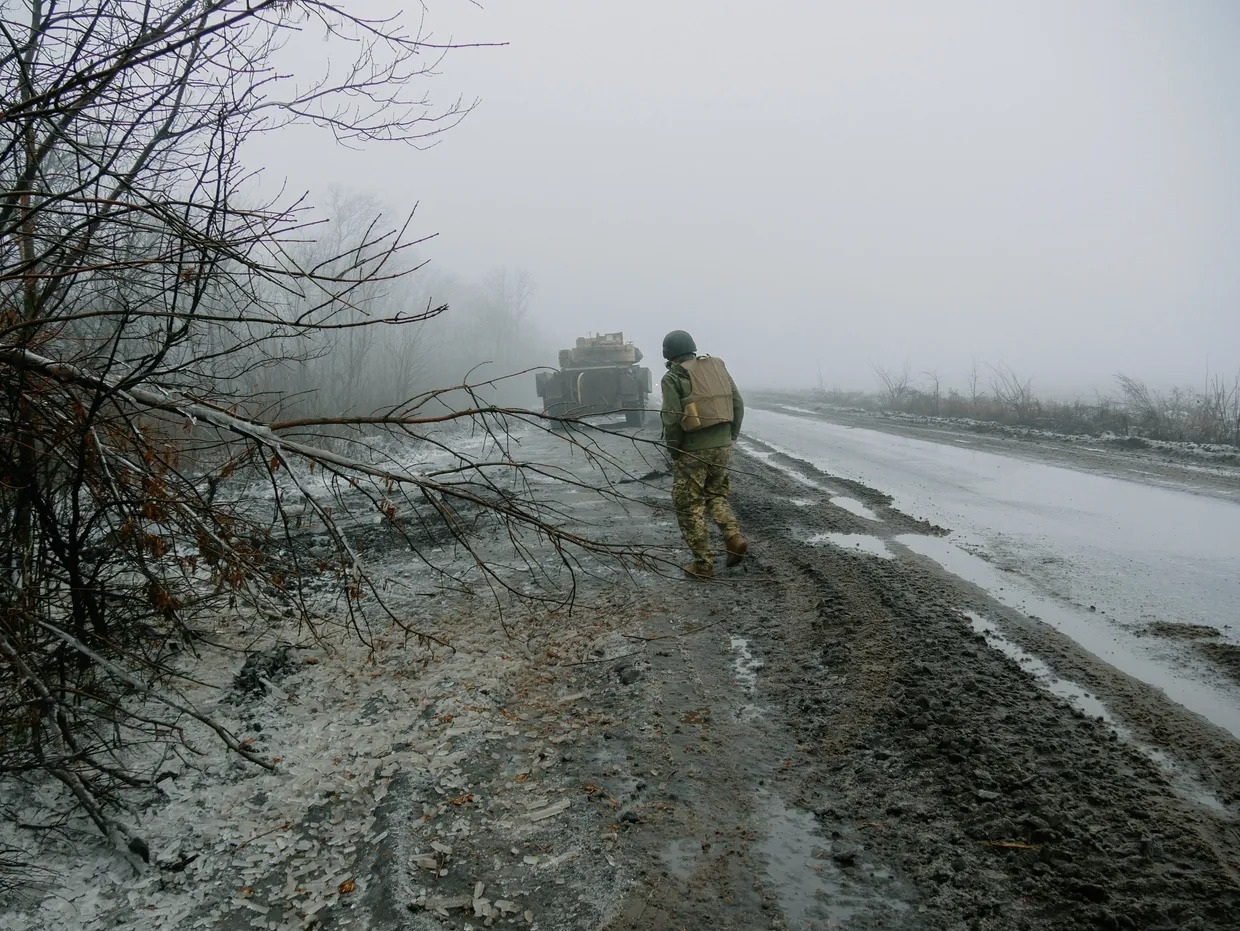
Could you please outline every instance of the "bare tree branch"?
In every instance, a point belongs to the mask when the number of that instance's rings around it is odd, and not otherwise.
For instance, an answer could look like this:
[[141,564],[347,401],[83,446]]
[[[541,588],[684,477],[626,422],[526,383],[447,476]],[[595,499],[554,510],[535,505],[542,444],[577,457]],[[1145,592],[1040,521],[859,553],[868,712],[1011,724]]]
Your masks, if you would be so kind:
[[[154,777],[133,747],[179,740],[184,724],[203,725],[230,751],[261,765],[237,737],[177,691],[186,674],[179,651],[202,643],[221,616],[257,618],[289,636],[322,637],[333,628],[369,641],[375,624],[434,642],[392,598],[419,596],[362,542],[375,540],[424,566],[434,585],[546,603],[571,601],[578,574],[609,565],[649,564],[656,556],[631,541],[605,539],[539,495],[540,481],[571,483],[623,508],[630,500],[618,480],[626,471],[585,428],[555,438],[581,453],[598,482],[520,457],[512,431],[549,431],[549,419],[497,401],[501,379],[424,381],[424,324],[443,320],[447,304],[423,285],[411,208],[388,219],[378,204],[333,200],[326,219],[284,191],[261,201],[243,156],[252,138],[296,125],[313,127],[342,144],[396,142],[414,147],[458,123],[474,105],[458,100],[436,106],[424,92],[453,45],[429,41],[421,16],[366,17],[352,4],[304,0],[34,0],[0,9],[0,648],[0,778],[43,772],[129,857],[142,847],[116,812],[121,788],[150,785]],[[528,338],[529,278],[505,273],[467,296],[478,320],[489,320],[498,364],[524,368],[512,347]],[[408,465],[409,449],[443,454],[425,470]],[[512,550],[500,560],[484,542],[497,534]],[[465,555],[455,562],[436,555],[445,539]],[[551,586],[555,563],[570,576],[567,586]],[[312,57],[293,54],[310,41],[325,44]],[[527,569],[517,582],[506,561]]]

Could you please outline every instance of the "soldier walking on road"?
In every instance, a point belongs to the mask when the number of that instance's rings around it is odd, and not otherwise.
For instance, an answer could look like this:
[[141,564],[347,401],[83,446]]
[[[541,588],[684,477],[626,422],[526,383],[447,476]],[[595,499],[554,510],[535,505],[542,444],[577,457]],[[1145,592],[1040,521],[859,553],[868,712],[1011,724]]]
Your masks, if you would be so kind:
[[673,462],[672,500],[683,537],[695,560],[683,568],[687,576],[706,580],[714,575],[714,559],[707,513],[724,534],[727,566],[738,565],[749,548],[728,501],[730,486],[728,461],[732,443],[739,436],[744,410],[742,398],[722,360],[709,356],[698,356],[695,342],[688,332],[674,329],[663,340],[663,355],[667,362],[667,372],[661,380],[663,436]]

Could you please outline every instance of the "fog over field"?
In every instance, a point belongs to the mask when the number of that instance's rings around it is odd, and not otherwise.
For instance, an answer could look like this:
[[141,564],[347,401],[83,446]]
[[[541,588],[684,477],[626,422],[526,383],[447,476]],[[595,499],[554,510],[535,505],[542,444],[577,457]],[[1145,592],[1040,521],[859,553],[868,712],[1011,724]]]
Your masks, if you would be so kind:
[[[729,0],[587,4],[558,0],[474,4],[453,0],[429,7],[425,27],[438,42],[507,44],[449,51],[426,91],[436,101],[480,102],[461,124],[420,154],[397,147],[343,148],[322,133],[274,134],[253,145],[266,182],[308,189],[316,200],[331,185],[403,209],[416,201],[428,273],[475,279],[501,267],[523,271],[535,286],[528,319],[548,337],[547,363],[578,334],[621,329],[657,360],[659,339],[671,327],[689,328],[748,385],[811,386],[821,370],[826,387],[875,388],[874,366],[938,371],[946,384],[963,386],[971,363],[1005,364],[1050,395],[1110,389],[1119,370],[1164,385],[1201,386],[1210,372],[1233,376],[1240,360],[1240,275],[1234,257],[1240,238],[1240,9],[1228,2],[840,3],[781,0],[758,7]],[[314,57],[319,49],[309,33],[288,55]]]
[[[292,927],[329,929],[791,927],[999,931],[1164,928],[1234,931],[1240,908],[1240,336],[1240,8],[1234,0],[1029,0],[1022,2],[455,0],[22,0],[0,5],[0,782],[0,925],[7,931]],[[743,417],[720,367],[684,359],[659,417],[660,340],[681,328],[726,363],[747,400]]]

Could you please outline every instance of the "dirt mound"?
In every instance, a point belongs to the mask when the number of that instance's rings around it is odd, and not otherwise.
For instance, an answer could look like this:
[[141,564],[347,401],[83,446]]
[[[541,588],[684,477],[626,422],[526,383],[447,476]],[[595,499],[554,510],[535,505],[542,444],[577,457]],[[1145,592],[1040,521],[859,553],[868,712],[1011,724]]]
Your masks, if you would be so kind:
[[1212,662],[1218,665],[1232,680],[1240,682],[1240,646],[1228,643],[1204,643],[1196,645],[1199,652]]
[[1149,633],[1171,639],[1184,640],[1210,639],[1220,637],[1220,631],[1216,628],[1204,625],[1192,624],[1183,624],[1159,621],[1151,624],[1147,629]]

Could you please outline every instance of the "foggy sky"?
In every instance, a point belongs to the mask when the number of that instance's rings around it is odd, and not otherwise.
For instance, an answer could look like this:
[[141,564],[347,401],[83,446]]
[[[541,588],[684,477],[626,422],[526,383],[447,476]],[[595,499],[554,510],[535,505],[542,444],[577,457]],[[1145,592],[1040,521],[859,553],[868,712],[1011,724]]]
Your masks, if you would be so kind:
[[399,208],[419,201],[417,232],[439,234],[423,251],[437,268],[476,278],[495,266],[523,268],[536,280],[535,318],[558,344],[588,332],[624,330],[660,371],[660,337],[671,327],[691,330],[701,349],[724,357],[742,385],[811,386],[820,365],[828,387],[874,387],[873,365],[937,370],[948,384],[963,385],[971,361],[1007,364],[1045,391],[1088,391],[1121,370],[1156,382],[1201,385],[1206,371],[1240,370],[1240,6],[1230,2],[877,2],[693,0],[492,0],[479,9],[464,0],[429,0],[428,22],[439,41],[506,41],[507,47],[454,51],[426,90],[436,100],[481,97],[480,107],[429,151],[377,146],[359,153],[330,145],[267,150],[268,173],[317,195],[330,183],[375,195]]

